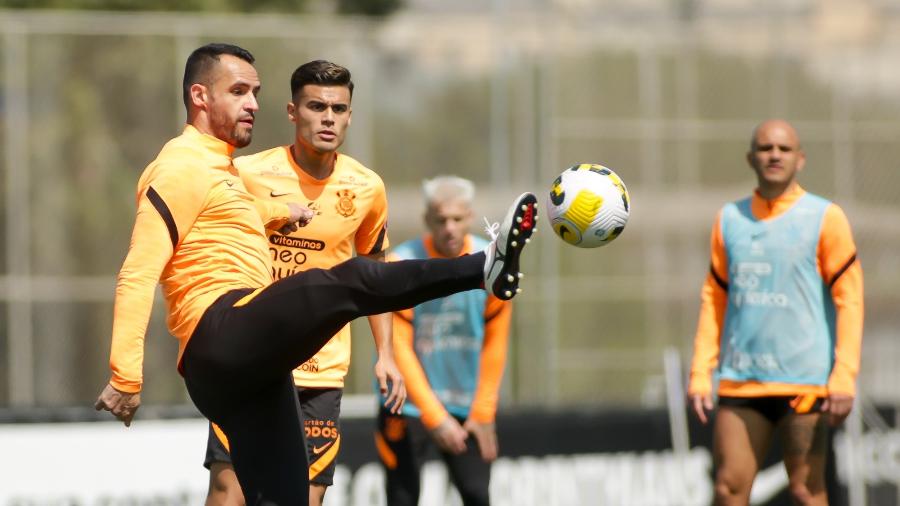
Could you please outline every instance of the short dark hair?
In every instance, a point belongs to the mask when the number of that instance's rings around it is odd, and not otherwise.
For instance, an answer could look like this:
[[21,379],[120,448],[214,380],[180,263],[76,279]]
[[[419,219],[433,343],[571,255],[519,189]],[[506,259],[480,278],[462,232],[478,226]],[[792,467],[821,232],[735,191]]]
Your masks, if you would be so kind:
[[238,46],[225,43],[210,43],[194,50],[188,58],[185,67],[183,82],[183,99],[186,109],[190,112],[190,89],[193,84],[209,84],[209,75],[211,71],[218,62],[223,54],[231,55],[253,64],[255,59],[249,51]]
[[326,60],[315,60],[304,64],[299,67],[293,72],[290,82],[292,98],[296,98],[298,92],[307,84],[347,86],[349,89],[351,97],[354,89],[354,84],[351,79],[351,73],[347,68]]

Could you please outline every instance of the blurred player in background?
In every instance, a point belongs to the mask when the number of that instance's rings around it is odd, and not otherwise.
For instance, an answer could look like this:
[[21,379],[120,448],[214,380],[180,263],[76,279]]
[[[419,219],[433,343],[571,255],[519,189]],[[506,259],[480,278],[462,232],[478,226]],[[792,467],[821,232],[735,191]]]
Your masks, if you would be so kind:
[[863,277],[848,219],[838,205],[804,191],[795,180],[806,161],[796,130],[786,121],[768,120],[754,130],[747,159],[759,182],[752,197],[726,205],[718,214],[711,236],[711,267],[704,286],[689,387],[689,402],[694,413],[704,424],[712,407],[712,371],[718,367],[718,411],[714,422],[715,498],[716,505],[748,505],[753,480],[776,432],[780,430],[791,495],[796,504],[824,506],[828,502],[825,484],[825,470],[828,447],[828,425],[840,424],[852,409],[860,357],[863,315]]
[[[303,203],[315,212],[315,217],[308,225],[289,235],[268,231],[269,247],[273,262],[273,279],[279,280],[293,273],[313,268],[329,268],[351,258],[354,253],[383,262],[387,246],[387,202],[383,182],[379,176],[353,159],[336,151],[342,145],[351,122],[351,99],[354,85],[348,68],[317,59],[295,69],[290,81],[292,99],[287,106],[288,117],[294,125],[294,143],[235,159],[234,163],[250,193],[260,198]],[[305,431],[310,485],[310,505],[321,505],[327,487],[332,484],[336,460],[341,444],[339,417],[344,380],[350,364],[351,335],[347,324],[314,356],[293,371]],[[390,411],[399,411],[406,397],[403,379],[395,365],[391,336],[391,313],[368,317],[378,354],[374,372],[381,392]],[[211,424],[205,464],[210,470],[210,489],[206,504],[220,506],[243,505],[243,497],[232,467],[226,439],[216,425]]]
[[287,204],[255,198],[247,192],[232,162],[232,150],[250,144],[261,83],[249,52],[231,44],[209,44],[190,53],[184,70],[183,95],[189,121],[181,135],[169,141],[141,175],[136,191],[137,211],[130,247],[117,279],[110,362],[111,376],[94,405],[97,410],[107,410],[129,426],[140,405],[144,341],[157,283],[161,283],[166,302],[168,328],[179,341],[178,370],[183,375],[189,395],[201,413],[222,428],[229,439],[233,466],[248,505],[306,505],[309,499],[308,465],[297,397],[291,371],[314,356],[342,327],[357,317],[394,311],[457,292],[486,287],[501,298],[512,298],[518,291],[518,262],[525,241],[534,231],[537,198],[528,192],[515,199],[487,250],[455,259],[384,263],[356,257],[330,269],[316,269],[295,273],[274,282],[265,226],[288,233],[313,219],[311,210],[293,202]]
[[[417,505],[419,496],[420,472],[431,442],[435,443],[466,506],[488,505],[491,464],[498,454],[495,420],[499,390],[506,358],[512,305],[480,290],[473,290],[426,302],[410,309],[394,313],[394,334],[397,362],[406,380],[411,402],[407,403],[399,415],[382,408],[379,413],[376,445],[386,472],[387,503],[392,506]],[[429,233],[422,237],[399,245],[389,256],[391,260],[459,257],[484,248],[486,241],[469,233],[472,218],[473,182],[461,178],[447,176],[425,181],[423,186],[426,202],[425,223]]]

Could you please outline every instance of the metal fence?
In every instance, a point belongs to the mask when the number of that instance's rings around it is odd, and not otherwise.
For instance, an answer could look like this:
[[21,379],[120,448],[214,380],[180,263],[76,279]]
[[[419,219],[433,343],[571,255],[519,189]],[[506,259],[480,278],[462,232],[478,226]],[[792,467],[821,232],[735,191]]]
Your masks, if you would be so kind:
[[[663,350],[670,346],[689,358],[701,284],[708,265],[708,235],[715,211],[725,202],[748,194],[755,182],[743,159],[752,127],[764,118],[782,116],[797,124],[810,161],[800,180],[807,189],[838,201],[851,218],[866,276],[866,330],[861,389],[879,402],[898,402],[896,369],[900,263],[900,202],[896,199],[900,98],[891,58],[899,48],[900,11],[886,2],[869,2],[852,27],[836,24],[822,2],[765,3],[692,1],[690,11],[614,10],[606,17],[598,10],[491,11],[487,14],[402,14],[380,21],[322,16],[134,14],[0,11],[0,125],[2,132],[0,296],[0,407],[48,407],[90,403],[106,379],[114,278],[128,245],[137,175],[165,141],[179,131],[184,118],[179,87],[184,59],[192,49],[208,41],[226,40],[248,47],[256,56],[263,87],[254,143],[245,153],[291,142],[284,111],[291,71],[312,58],[331,58],[354,72],[354,120],[345,151],[379,172],[386,181],[391,209],[391,241],[395,244],[421,233],[420,179],[451,172],[478,182],[477,211],[495,217],[513,192],[525,188],[545,191],[556,174],[569,165],[588,161],[610,166],[623,176],[633,197],[633,213],[626,232],[614,243],[600,250],[579,251],[555,240],[545,224],[535,248],[525,256],[526,292],[517,300],[504,400],[515,404],[664,406]],[[159,300],[147,340],[145,403],[180,404],[187,400],[174,368],[176,343],[166,333]],[[365,327],[356,325],[354,364],[347,386],[352,394],[371,389],[371,347]]]

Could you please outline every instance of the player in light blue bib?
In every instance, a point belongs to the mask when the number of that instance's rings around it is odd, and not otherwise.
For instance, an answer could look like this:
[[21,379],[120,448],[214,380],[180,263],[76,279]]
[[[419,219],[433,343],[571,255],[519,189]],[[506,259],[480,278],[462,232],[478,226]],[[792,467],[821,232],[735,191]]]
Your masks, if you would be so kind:
[[[393,326],[396,360],[406,382],[409,398],[399,415],[382,408],[379,413],[376,443],[386,474],[387,503],[393,506],[414,506],[418,503],[421,468],[430,451],[436,447],[465,506],[486,506],[490,503],[489,490],[491,463],[498,455],[498,445],[494,422],[500,384],[505,363],[511,314],[511,305],[480,290],[470,290],[420,304],[409,310],[395,313]],[[474,183],[457,177],[443,176],[425,182],[427,235],[401,244],[391,252],[388,259],[452,258],[482,249],[487,241],[469,234]]]
[[758,187],[751,197],[723,206],[712,231],[710,272],[704,285],[689,388],[689,402],[694,413],[703,424],[713,407],[713,391],[718,393],[718,409],[714,425],[715,505],[748,505],[752,483],[773,437],[780,431],[791,496],[797,505],[826,505],[825,468],[828,449],[828,424],[837,425],[848,415],[853,404],[862,337],[862,273],[848,221],[839,206],[803,190],[795,179],[806,163],[795,128],[783,120],[769,120],[756,127],[746,159],[757,175]]

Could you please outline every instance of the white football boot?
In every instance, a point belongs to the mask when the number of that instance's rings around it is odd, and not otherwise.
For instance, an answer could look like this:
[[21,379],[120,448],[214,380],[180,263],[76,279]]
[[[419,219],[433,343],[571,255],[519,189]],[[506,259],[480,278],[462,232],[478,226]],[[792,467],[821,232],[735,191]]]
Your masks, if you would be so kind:
[[533,193],[526,192],[515,199],[502,222],[491,224],[487,222],[486,232],[490,235],[492,241],[485,250],[486,260],[484,269],[485,289],[500,299],[509,300],[522,291],[518,286],[523,275],[519,270],[519,258],[524,247],[536,231],[537,219],[537,199]]

